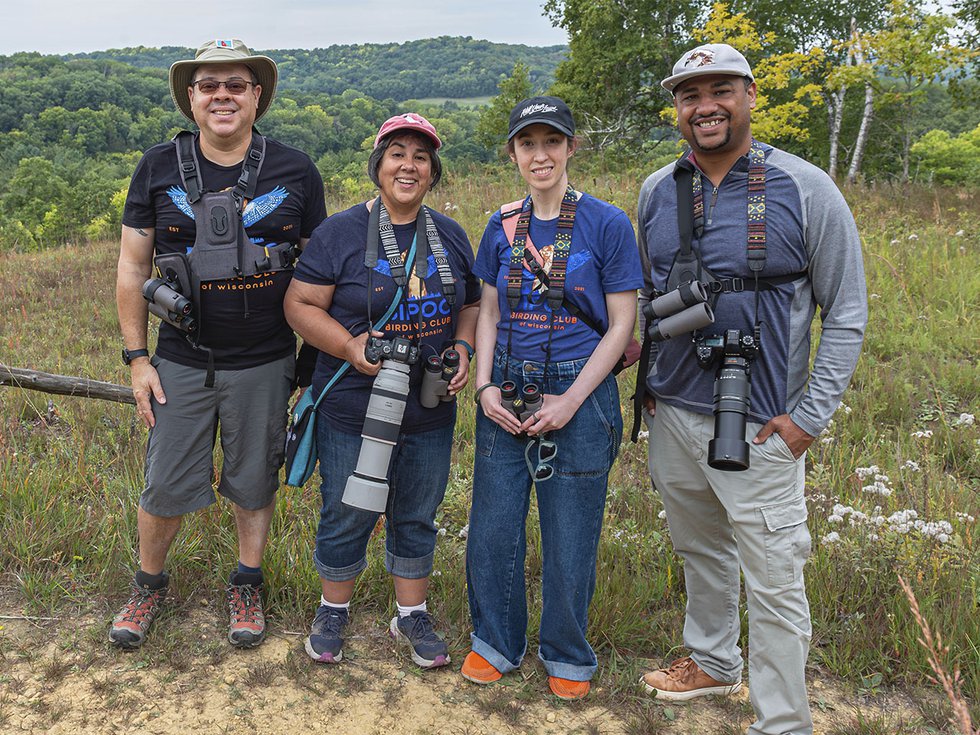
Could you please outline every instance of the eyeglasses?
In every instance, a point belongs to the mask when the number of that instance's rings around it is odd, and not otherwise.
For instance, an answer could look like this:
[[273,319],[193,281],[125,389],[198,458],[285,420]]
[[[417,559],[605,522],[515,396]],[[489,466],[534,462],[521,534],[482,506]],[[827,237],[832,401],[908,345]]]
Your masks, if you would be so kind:
[[203,94],[214,94],[223,86],[231,95],[241,95],[247,92],[249,85],[253,84],[252,82],[238,78],[233,78],[223,81],[207,78],[192,82],[191,87],[196,86],[199,92]]
[[[557,455],[557,446],[555,442],[535,437],[527,443],[525,451],[525,458],[528,470],[533,480],[537,482],[550,479],[554,473],[554,469],[551,463]],[[533,447],[537,447],[537,461],[533,463],[531,456]]]

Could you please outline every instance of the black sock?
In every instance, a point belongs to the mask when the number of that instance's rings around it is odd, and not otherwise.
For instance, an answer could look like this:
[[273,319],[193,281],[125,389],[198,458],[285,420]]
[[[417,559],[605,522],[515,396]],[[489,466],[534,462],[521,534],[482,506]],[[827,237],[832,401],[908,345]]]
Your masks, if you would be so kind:
[[151,590],[158,590],[167,586],[169,581],[169,575],[164,571],[158,574],[149,574],[140,569],[135,573],[135,583],[140,587]]
[[233,572],[230,578],[230,583],[235,586],[250,585],[254,587],[262,586],[263,580],[263,576],[260,569],[257,573],[246,573],[238,571]]

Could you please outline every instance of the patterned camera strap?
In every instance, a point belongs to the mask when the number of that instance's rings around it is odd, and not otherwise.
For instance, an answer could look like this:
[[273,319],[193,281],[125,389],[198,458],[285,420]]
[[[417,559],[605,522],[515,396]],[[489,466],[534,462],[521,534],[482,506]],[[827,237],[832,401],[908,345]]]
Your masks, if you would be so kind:
[[553,314],[561,308],[564,298],[565,282],[577,204],[577,194],[570,185],[566,190],[560,206],[557,232],[553,245],[553,255],[550,271],[545,275],[543,264],[532,257],[527,257],[527,240],[532,210],[532,201],[529,195],[525,201],[516,224],[515,236],[511,245],[510,266],[507,278],[507,300],[512,311],[520,304],[524,262],[546,287],[546,295]]
[[[567,263],[570,252],[578,197],[573,187],[568,186],[561,202],[557,231],[553,245],[552,263],[549,273],[545,273],[544,263],[537,260],[534,253],[528,253],[528,234],[533,205],[530,195],[526,198],[516,224],[514,239],[511,245],[510,267],[507,279],[507,300],[511,312],[520,305],[524,263],[528,264],[529,268],[545,287],[550,314],[544,373],[546,374],[550,363],[554,320],[563,303]],[[510,355],[513,329],[513,317],[511,316],[508,329],[507,354]],[[505,364],[505,381],[508,376],[509,359]]]
[[[747,236],[747,254],[750,270],[757,273],[764,268],[766,260],[766,234],[765,155],[761,145],[753,139],[749,153],[747,212],[748,231]],[[694,231],[700,236],[703,230],[705,221],[703,185],[701,172],[695,166],[692,177]]]
[[[427,208],[422,205],[418,213],[415,240],[417,250],[414,264],[416,276],[423,285],[428,274],[428,258],[426,245],[431,249],[442,287],[442,294],[453,311],[456,302],[455,283],[447,255],[431,216]],[[399,249],[390,216],[379,196],[377,203],[379,210],[379,234],[392,277],[396,284],[407,293],[409,275],[406,271],[405,262]],[[423,328],[421,303],[418,312],[418,336],[422,335]]]

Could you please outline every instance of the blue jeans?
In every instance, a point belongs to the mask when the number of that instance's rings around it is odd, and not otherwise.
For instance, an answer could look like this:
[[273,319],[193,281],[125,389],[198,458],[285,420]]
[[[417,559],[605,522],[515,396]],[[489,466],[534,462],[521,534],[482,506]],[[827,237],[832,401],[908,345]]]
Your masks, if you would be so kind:
[[[400,434],[397,445],[393,448],[388,478],[390,488],[385,512],[386,534],[386,570],[395,576],[410,579],[428,578],[432,569],[437,530],[434,521],[436,510],[443,499],[448,479],[454,424],[425,432]],[[380,514],[348,506],[341,503],[347,480],[356,467],[362,437],[337,430],[324,417],[317,417],[317,432],[322,504],[314,551],[314,564],[324,580],[340,582],[355,578],[367,566],[366,547]]]
[[[596,655],[586,640],[588,607],[595,588],[596,558],[606,496],[608,474],[620,446],[622,424],[617,383],[610,374],[589,396],[566,426],[546,436],[558,445],[552,478],[536,483],[543,556],[542,599],[539,655],[549,675],[576,681],[589,681],[597,668]],[[473,625],[472,648],[502,673],[518,668],[526,651],[527,609],[525,584],[526,526],[532,481],[524,457],[528,439],[512,436],[478,410],[473,494],[466,558],[469,603]],[[551,363],[545,375],[543,363],[512,360],[497,352],[492,378],[497,384],[504,379],[504,361],[509,360],[509,378],[517,383],[536,382],[545,394],[562,394],[570,387],[587,360]]]

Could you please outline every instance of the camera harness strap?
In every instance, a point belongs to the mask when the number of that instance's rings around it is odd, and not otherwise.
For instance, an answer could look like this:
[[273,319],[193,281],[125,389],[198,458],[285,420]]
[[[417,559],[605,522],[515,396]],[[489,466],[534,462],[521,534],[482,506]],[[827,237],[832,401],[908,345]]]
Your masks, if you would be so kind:
[[[511,314],[508,326],[507,355],[511,353],[513,326],[513,311],[520,305],[524,265],[527,264],[529,270],[545,287],[547,300],[550,310],[549,329],[544,370],[546,374],[551,358],[552,340],[555,315],[562,306],[569,304],[565,298],[565,281],[578,199],[578,194],[573,187],[568,186],[561,202],[558,220],[558,226],[553,245],[553,255],[550,272],[546,273],[541,255],[528,238],[528,234],[533,206],[532,197],[528,196],[521,207],[511,245],[506,297]],[[508,379],[508,361],[505,365],[504,380]]]
[[[409,276],[412,266],[412,260],[403,260],[389,215],[379,196],[374,202],[369,215],[367,244],[365,252],[365,265],[368,269],[367,307],[369,324],[371,317],[371,300],[373,289],[372,275],[378,263],[379,237],[387,259],[392,277],[399,289],[394,303],[397,305],[408,286]],[[422,205],[416,218],[416,231],[409,253],[414,259],[416,277],[424,284],[428,268],[427,246],[431,250],[439,274],[443,295],[449,304],[451,311],[455,312],[456,296],[455,282],[446,252],[428,209]],[[422,321],[422,308],[418,313],[417,339],[421,347]]]
[[[703,177],[696,165],[692,170],[679,165],[675,173],[678,226],[680,238],[680,249],[674,263],[695,260],[705,287],[715,298],[722,293],[737,292],[750,288],[755,291],[756,333],[760,327],[758,319],[760,292],[800,278],[804,273],[800,272],[774,277],[759,277],[766,264],[766,192],[765,153],[758,141],[753,139],[748,155],[747,232],[746,256],[754,282],[746,285],[742,278],[719,279],[703,266],[698,255],[692,248],[693,236],[701,237],[705,224]],[[631,438],[635,443],[638,436],[653,340],[645,334],[637,375],[637,383],[633,396],[634,416]],[[691,186],[686,185],[690,176]]]

